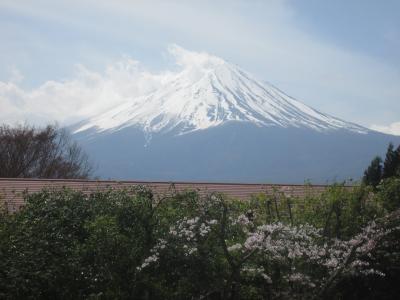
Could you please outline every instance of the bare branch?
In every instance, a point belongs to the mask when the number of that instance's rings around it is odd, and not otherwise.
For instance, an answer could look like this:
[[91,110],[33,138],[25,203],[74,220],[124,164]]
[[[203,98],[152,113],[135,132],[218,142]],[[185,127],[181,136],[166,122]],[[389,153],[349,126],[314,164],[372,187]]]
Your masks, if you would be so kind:
[[60,129],[55,125],[50,125],[43,128],[36,128],[32,126],[25,125],[19,126],[13,128],[3,124],[0,128],[0,177],[63,178],[88,178],[92,172],[92,168],[86,153],[84,153],[77,143],[72,141],[68,133],[65,129]]

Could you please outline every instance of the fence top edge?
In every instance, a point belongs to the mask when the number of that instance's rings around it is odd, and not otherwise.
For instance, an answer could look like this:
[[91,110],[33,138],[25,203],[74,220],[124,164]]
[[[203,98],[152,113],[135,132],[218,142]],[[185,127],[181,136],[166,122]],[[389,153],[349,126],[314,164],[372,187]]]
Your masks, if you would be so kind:
[[[64,183],[62,182],[71,183],[75,182],[80,183],[84,183],[125,184],[163,184],[170,185],[174,184],[191,185],[209,185],[244,186],[255,186],[290,187],[302,187],[306,186],[315,187],[328,187],[335,183],[329,184],[297,184],[275,183],[262,182],[256,183],[228,182],[222,182],[212,181],[208,182],[204,181],[161,181],[156,180],[152,181],[138,180],[108,180],[98,179],[100,180],[92,179],[57,179],[35,178],[0,178],[0,182],[14,182],[12,183],[21,182],[35,182]],[[345,184],[344,186],[349,187],[353,187],[354,185]]]

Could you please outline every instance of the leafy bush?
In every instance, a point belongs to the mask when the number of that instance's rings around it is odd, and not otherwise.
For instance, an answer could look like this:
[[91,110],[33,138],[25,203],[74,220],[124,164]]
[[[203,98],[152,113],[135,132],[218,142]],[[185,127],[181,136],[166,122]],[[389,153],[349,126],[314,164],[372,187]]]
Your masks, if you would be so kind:
[[[147,189],[141,187],[120,191],[111,190],[89,194],[69,190],[41,192],[28,197],[26,207],[12,215],[0,214],[0,299],[11,299],[212,299],[290,299],[363,297],[373,299],[395,299],[397,285],[388,290],[388,284],[398,279],[400,215],[396,210],[383,217],[382,198],[393,196],[391,184],[386,192],[386,186],[382,185],[379,196],[372,196],[368,187],[357,187],[352,190],[339,185],[334,186],[321,196],[311,196],[302,201],[286,198],[282,195],[259,196],[247,202],[228,199],[218,193],[201,198],[196,192],[176,193],[163,197],[156,197]],[[367,287],[374,287],[374,294],[366,292]]]
[[391,211],[400,208],[400,178],[395,177],[391,177],[383,180],[382,181],[378,187],[377,186],[378,191],[376,196],[381,202],[383,206],[386,210]]
[[[385,212],[385,204],[392,195],[388,195],[384,200],[380,195],[375,195],[372,187],[364,185],[358,185],[348,186],[343,183],[338,183],[330,186],[323,192],[319,194],[313,192],[311,187],[304,197],[300,198],[287,197],[283,193],[276,190],[272,194],[266,195],[258,195],[253,198],[250,203],[251,207],[256,210],[259,215],[261,213],[266,223],[278,221],[293,225],[300,224],[310,224],[323,230],[324,235],[329,238],[349,238],[359,232],[360,228],[377,217],[382,217]],[[387,187],[382,187],[383,191],[387,192]]]

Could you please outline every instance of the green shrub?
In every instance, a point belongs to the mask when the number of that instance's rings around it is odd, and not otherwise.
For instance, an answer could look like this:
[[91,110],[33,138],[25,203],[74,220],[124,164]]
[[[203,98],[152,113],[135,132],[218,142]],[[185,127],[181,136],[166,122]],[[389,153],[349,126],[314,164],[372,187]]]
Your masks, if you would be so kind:
[[377,188],[377,192],[376,196],[382,204],[385,209],[389,211],[393,211],[394,210],[400,208],[400,178],[392,177],[390,178],[384,179]]
[[397,203],[392,197],[398,197],[398,182],[387,181],[379,187],[379,194],[374,196],[369,188],[362,186],[349,189],[341,185],[332,186],[322,196],[310,195],[304,200],[288,198],[277,192],[272,195],[258,195],[249,201],[226,199],[223,195],[213,194],[201,198],[196,192],[175,193],[164,197],[157,197],[148,189],[141,187],[124,190],[110,190],[88,194],[65,189],[60,191],[45,191],[28,196],[26,206],[14,215],[0,214],[0,299],[278,299],[341,298],[361,294],[367,284],[374,286],[376,298],[389,298],[396,296],[396,286],[389,292],[386,282],[394,282],[398,277],[400,247],[398,242],[400,215],[396,212],[384,217],[382,207],[393,208],[390,201]]

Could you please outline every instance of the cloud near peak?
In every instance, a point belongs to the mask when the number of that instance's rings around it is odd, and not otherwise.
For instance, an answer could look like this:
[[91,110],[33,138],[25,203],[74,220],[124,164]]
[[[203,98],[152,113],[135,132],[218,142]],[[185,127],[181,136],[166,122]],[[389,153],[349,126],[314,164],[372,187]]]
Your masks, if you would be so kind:
[[[82,65],[76,65],[75,77],[61,81],[54,81],[50,80],[31,90],[24,89],[20,86],[18,81],[11,79],[7,82],[0,82],[0,118],[4,123],[13,124],[26,122],[32,124],[41,125],[56,121],[63,125],[67,125],[100,113],[117,105],[153,91],[161,87],[163,83],[180,70],[174,72],[167,70],[158,73],[149,71],[137,61],[127,56],[107,66],[102,72],[96,72],[88,69]],[[210,63],[214,64],[223,62],[223,60],[206,53],[190,51],[176,45],[170,45],[167,50],[181,69],[189,68],[193,66],[205,66]]]
[[176,64],[182,67],[205,67],[219,65],[225,63],[223,59],[205,52],[190,51],[179,46],[175,44],[171,44],[168,48],[168,53],[174,57]]

